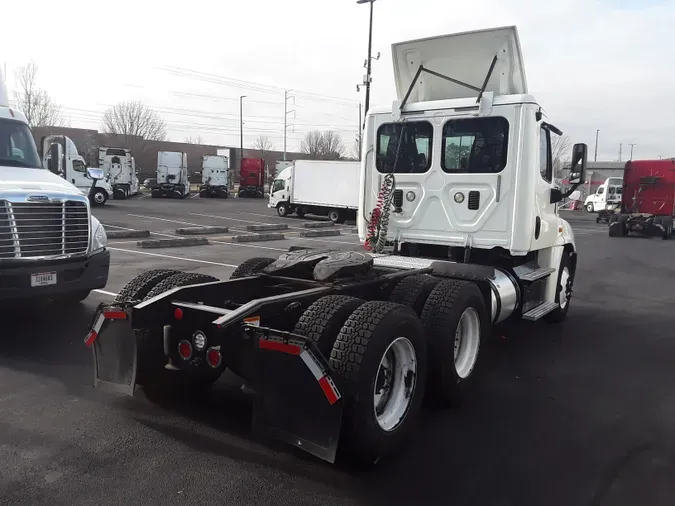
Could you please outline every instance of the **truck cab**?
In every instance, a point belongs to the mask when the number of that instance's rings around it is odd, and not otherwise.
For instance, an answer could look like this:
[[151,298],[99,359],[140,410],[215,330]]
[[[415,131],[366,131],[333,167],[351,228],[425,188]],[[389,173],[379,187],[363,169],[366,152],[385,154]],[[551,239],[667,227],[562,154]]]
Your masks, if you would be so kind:
[[277,209],[279,203],[290,200],[293,169],[292,164],[284,168],[278,173],[272,183],[269,194],[268,208]]
[[619,177],[609,177],[598,188],[595,193],[588,196],[584,203],[585,209],[589,212],[597,212],[605,210],[611,207],[615,207],[620,205],[622,199],[623,183],[623,179]]
[[[104,176],[99,169],[85,169],[82,158],[70,157],[69,166],[81,167],[87,178],[81,189],[56,171],[52,172],[41,161],[26,116],[9,106],[3,80],[0,74],[0,304],[4,306],[9,303],[28,302],[38,299],[56,299],[60,302],[77,302],[87,297],[91,290],[105,287],[108,277],[110,258],[105,230],[101,224],[91,213],[88,194],[93,182],[98,182]],[[51,143],[49,160],[62,160],[62,144]]]
[[90,197],[93,205],[104,205],[113,195],[113,189],[107,178],[100,179],[95,181],[90,178],[84,159],[79,153],[73,141],[65,135],[49,135],[42,138],[42,160],[44,165],[49,171],[62,177],[68,181]]
[[229,194],[228,189],[228,178],[229,170],[228,157],[223,155],[204,155],[202,161],[202,169],[201,173],[202,183],[200,186],[200,198],[219,197],[224,198],[228,198]]
[[157,174],[157,180],[151,188],[151,198],[169,197],[183,199],[189,194],[190,190],[187,162],[187,153],[175,152],[158,151]]
[[135,167],[135,162],[129,149],[109,147],[100,147],[98,160],[99,166],[104,172],[112,187],[113,191],[113,195],[115,199],[126,199],[138,193],[139,189],[138,179]]
[[586,163],[586,145],[574,145],[571,181],[574,187],[564,195],[554,182],[552,162],[552,138],[563,133],[549,122],[545,112],[528,90],[519,40],[514,26],[399,43],[392,46],[395,79],[398,98],[391,107],[373,108],[367,112],[362,169],[358,233],[369,251],[416,258],[423,257],[520,269],[525,279],[536,280],[536,287],[526,292],[526,299],[520,302],[525,319],[538,319],[550,312],[564,312],[576,261],[576,249],[571,226],[557,214],[557,204],[581,183]]

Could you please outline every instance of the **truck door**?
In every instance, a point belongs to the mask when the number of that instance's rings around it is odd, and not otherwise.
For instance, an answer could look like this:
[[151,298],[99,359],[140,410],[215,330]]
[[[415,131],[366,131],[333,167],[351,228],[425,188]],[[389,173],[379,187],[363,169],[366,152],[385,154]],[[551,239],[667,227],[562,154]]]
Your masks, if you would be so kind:
[[535,209],[534,237],[532,241],[532,249],[537,250],[549,247],[555,243],[558,232],[558,217],[556,213],[556,204],[551,204],[551,191],[555,186],[553,170],[552,139],[553,133],[544,127],[540,127],[539,152],[539,175],[535,177],[535,188],[538,204]]
[[66,171],[68,175],[67,179],[79,189],[86,193],[87,195],[92,185],[92,181],[87,177],[85,164],[82,160],[76,159],[74,160],[68,160],[66,164],[67,166]]

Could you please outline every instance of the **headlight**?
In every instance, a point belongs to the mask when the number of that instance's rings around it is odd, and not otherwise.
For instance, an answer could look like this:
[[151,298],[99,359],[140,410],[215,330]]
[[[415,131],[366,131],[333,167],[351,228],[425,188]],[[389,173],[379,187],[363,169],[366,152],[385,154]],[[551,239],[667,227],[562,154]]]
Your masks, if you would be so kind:
[[93,216],[91,217],[92,229],[92,237],[91,252],[93,253],[99,251],[107,246],[107,235],[103,226],[98,219]]

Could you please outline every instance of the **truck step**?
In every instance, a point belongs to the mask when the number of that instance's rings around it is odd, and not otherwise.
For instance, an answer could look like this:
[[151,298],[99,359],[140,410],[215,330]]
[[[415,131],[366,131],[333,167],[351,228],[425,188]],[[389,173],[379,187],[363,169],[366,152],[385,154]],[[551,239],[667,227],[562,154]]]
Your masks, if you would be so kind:
[[536,321],[558,308],[559,304],[556,302],[552,301],[550,302],[545,302],[523,314],[522,319],[530,321]]
[[549,267],[540,267],[534,261],[514,268],[514,272],[521,281],[532,282],[542,279],[555,272],[555,268]]
[[389,255],[371,254],[374,258],[374,266],[404,269],[410,269],[410,270],[430,267],[434,261],[429,259]]

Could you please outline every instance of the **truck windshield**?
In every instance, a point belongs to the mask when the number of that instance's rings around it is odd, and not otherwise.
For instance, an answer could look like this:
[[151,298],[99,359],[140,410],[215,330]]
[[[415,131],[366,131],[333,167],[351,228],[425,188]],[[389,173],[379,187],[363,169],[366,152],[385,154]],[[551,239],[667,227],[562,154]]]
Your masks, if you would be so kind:
[[445,172],[458,173],[499,173],[505,168],[507,157],[508,133],[509,125],[507,120],[502,117],[489,117],[487,118],[477,118],[450,120],[444,126],[443,130],[442,167]]
[[283,190],[285,187],[285,180],[274,180],[272,188],[272,193],[277,192],[275,191]]
[[0,118],[0,165],[18,167],[33,168],[38,169],[42,168],[33,137],[29,128],[26,124],[18,121]]
[[379,172],[388,173],[424,173],[429,169],[431,162],[431,153],[433,126],[427,122],[412,122],[382,124],[378,129],[376,167]]

